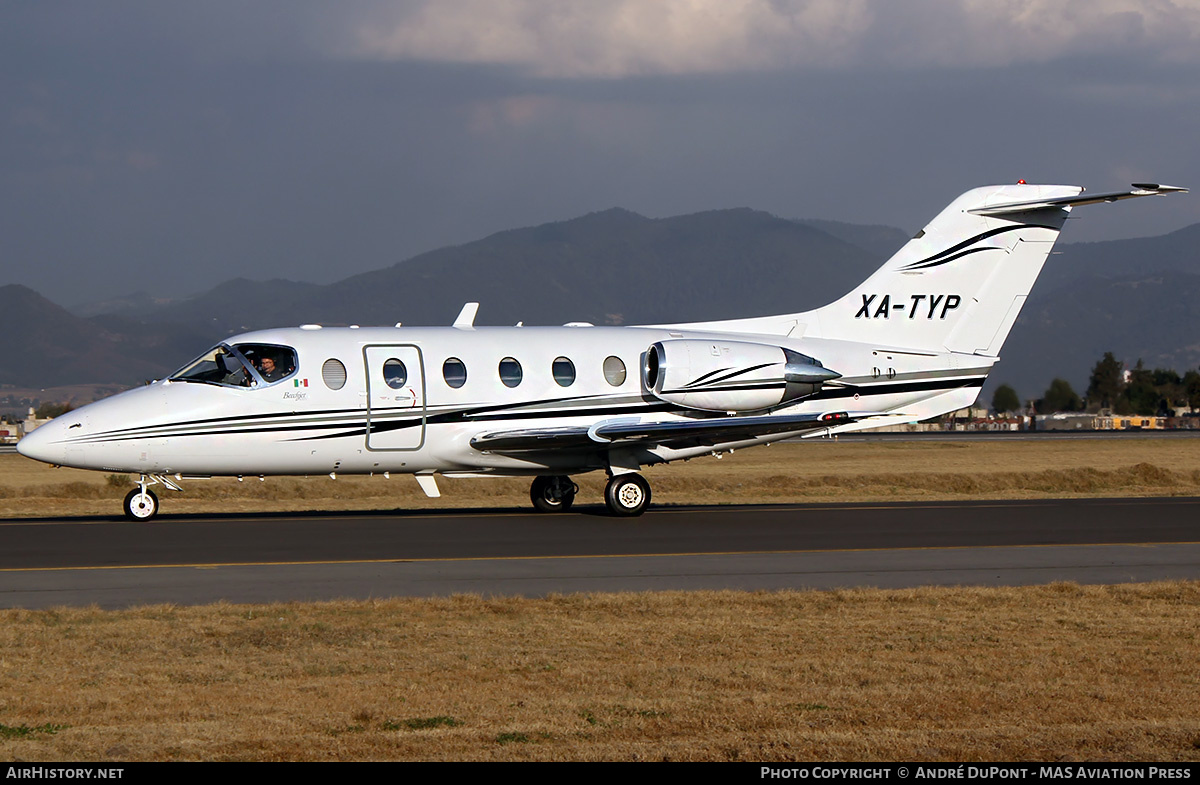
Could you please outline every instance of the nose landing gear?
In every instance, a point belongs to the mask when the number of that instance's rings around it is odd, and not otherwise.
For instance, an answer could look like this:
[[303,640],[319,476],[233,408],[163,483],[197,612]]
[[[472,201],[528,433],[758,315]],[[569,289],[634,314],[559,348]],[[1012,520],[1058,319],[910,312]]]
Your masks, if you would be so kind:
[[172,490],[181,491],[182,489],[175,481],[163,475],[141,475],[138,485],[125,496],[123,506],[124,516],[130,520],[142,522],[148,521],[157,516],[160,508],[158,499],[156,494],[147,487],[152,484],[160,484]]
[[124,498],[124,513],[128,519],[136,521],[148,521],[157,515],[159,508],[158,498],[154,493],[143,485],[133,489]]

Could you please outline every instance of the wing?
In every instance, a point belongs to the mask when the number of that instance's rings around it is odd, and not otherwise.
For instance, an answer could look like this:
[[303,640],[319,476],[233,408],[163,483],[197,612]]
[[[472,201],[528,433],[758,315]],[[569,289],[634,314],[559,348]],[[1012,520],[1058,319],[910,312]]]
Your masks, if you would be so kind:
[[800,434],[827,429],[881,415],[874,412],[828,412],[809,414],[773,415],[742,417],[734,416],[663,422],[641,422],[625,419],[606,420],[588,427],[581,426],[492,432],[479,434],[471,439],[471,446],[480,451],[505,453],[556,450],[593,450],[616,446],[667,447],[677,449],[700,446],[709,446],[752,439],[760,436],[788,433]]

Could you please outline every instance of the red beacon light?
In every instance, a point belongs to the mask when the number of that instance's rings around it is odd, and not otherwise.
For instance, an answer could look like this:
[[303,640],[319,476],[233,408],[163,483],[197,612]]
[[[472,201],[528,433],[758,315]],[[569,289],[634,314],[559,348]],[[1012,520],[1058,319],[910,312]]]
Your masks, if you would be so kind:
[[1027,185],[1026,180],[1022,179],[1017,180],[1017,184],[1022,185]]

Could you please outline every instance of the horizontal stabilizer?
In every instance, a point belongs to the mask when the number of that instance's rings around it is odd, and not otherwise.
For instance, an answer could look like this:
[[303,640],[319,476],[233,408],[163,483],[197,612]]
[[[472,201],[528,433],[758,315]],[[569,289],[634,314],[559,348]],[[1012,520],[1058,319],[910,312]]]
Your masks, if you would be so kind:
[[1086,192],[1073,196],[1002,203],[966,210],[973,215],[993,216],[1049,209],[1060,209],[1066,207],[1091,204],[1113,202],[1125,199],[1179,192],[1186,193],[1189,189],[1167,185],[1144,183],[1132,183],[1133,190],[1098,194],[1086,194]]
[[880,415],[875,412],[828,412],[823,413],[737,417],[717,417],[694,420],[659,422],[640,422],[625,420],[611,420],[591,426],[517,430],[479,434],[471,440],[471,446],[477,450],[503,453],[569,449],[584,450],[604,449],[610,446],[662,446],[676,449],[723,444],[783,433],[821,430]]

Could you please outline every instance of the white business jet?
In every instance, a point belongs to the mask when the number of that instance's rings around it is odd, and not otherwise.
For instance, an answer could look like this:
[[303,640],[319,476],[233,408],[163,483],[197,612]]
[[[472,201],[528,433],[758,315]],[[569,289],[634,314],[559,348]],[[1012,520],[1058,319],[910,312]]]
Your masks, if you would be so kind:
[[1073,206],[1185,191],[1165,184],[1134,184],[1133,190],[1092,195],[1077,187],[1022,183],[973,189],[958,197],[862,284],[833,303],[813,311],[730,321],[605,328],[577,322],[560,327],[474,327],[477,304],[469,302],[451,327],[328,328],[315,325],[243,333],[215,346],[167,378],[83,407],[32,431],[17,446],[21,454],[52,464],[140,476],[125,500],[125,514],[146,521],[160,511],[152,484],[179,491],[182,480],[220,476],[413,473],[428,496],[439,495],[435,477],[532,476],[531,501],[538,511],[566,511],[578,491],[570,475],[599,470],[609,473],[604,500],[614,516],[639,516],[652,498],[640,467],[797,437],[833,434],[934,417],[972,405]]

